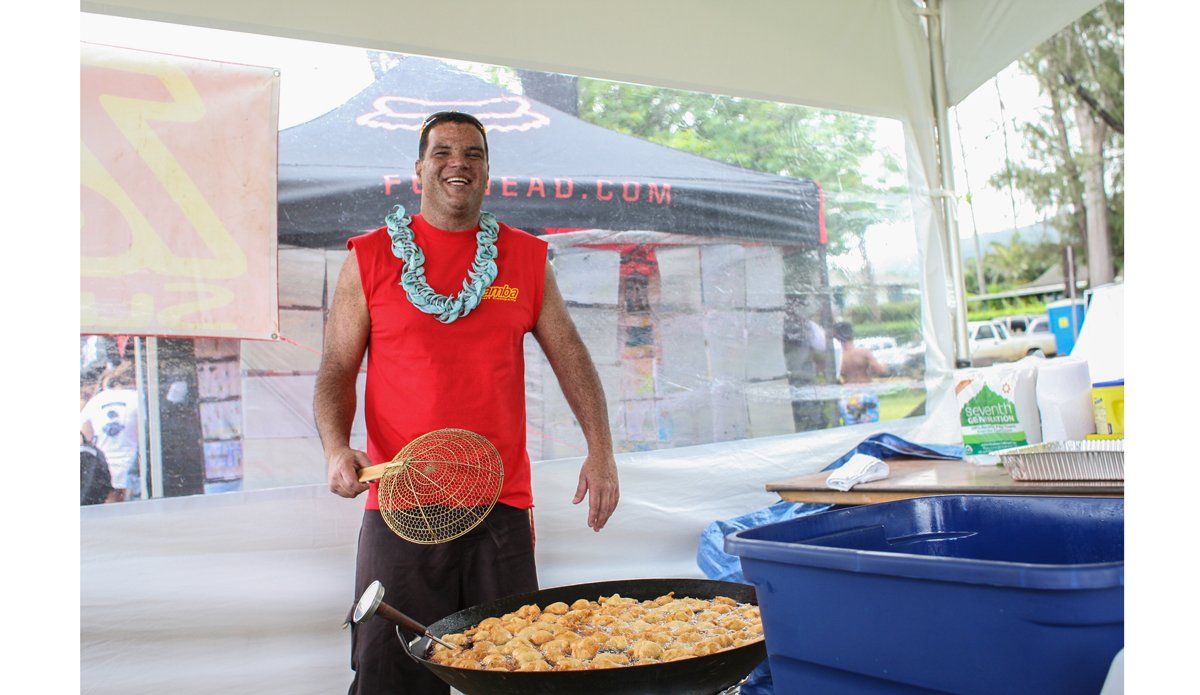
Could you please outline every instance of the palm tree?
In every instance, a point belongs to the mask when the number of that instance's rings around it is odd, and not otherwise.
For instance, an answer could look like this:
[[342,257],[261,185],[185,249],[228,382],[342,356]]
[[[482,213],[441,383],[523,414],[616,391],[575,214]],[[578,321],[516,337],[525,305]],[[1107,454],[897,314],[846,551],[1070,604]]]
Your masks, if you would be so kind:
[[1027,281],[1030,251],[1029,247],[1020,237],[1019,233],[1015,233],[1006,244],[992,242],[984,256],[984,262],[998,275],[1006,289],[1010,289]]

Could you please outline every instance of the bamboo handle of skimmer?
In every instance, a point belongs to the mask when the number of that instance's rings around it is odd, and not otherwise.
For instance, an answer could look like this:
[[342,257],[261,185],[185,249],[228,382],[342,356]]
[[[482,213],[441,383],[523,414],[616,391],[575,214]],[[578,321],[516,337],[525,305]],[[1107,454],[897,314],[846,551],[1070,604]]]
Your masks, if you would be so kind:
[[360,469],[358,475],[358,482],[365,483],[380,479],[383,475],[385,470],[389,464],[385,463]]

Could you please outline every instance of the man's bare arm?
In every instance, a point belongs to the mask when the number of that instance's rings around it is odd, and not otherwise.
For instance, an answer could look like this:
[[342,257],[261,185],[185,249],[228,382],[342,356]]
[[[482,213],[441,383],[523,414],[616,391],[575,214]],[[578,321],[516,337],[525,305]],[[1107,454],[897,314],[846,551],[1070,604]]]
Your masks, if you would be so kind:
[[326,459],[328,480],[331,491],[343,497],[355,497],[369,487],[357,480],[358,469],[373,465],[365,452],[353,449],[349,445],[351,429],[356,409],[356,383],[370,334],[370,319],[359,275],[356,255],[352,249],[340,273],[325,331],[324,349],[317,377],[314,398],[314,415]]
[[543,305],[533,333],[548,358],[566,398],[587,439],[588,452],[580,472],[578,487],[572,503],[579,504],[586,495],[589,499],[588,526],[597,531],[604,527],[619,501],[619,483],[607,413],[607,404],[596,368],[570,317],[558,288],[551,265],[547,261]]

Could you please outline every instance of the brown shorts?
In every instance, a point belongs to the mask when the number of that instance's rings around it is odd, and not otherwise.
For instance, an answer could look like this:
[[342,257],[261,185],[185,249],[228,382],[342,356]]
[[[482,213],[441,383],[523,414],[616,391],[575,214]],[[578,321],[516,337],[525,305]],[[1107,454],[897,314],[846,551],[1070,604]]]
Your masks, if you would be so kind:
[[[526,511],[497,503],[484,521],[466,535],[446,543],[431,545],[414,544],[399,537],[387,526],[378,510],[366,510],[358,542],[355,601],[375,579],[380,581],[385,590],[384,602],[426,626],[461,610],[507,596],[538,590],[530,514]],[[351,634],[353,681],[348,692],[352,695],[448,695],[450,687],[407,654],[392,623],[377,617],[362,625],[353,625]]]

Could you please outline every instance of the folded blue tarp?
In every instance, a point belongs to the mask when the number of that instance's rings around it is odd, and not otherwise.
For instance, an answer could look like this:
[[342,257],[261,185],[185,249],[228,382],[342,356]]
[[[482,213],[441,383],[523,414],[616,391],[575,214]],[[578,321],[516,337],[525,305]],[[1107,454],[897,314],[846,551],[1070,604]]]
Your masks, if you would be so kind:
[[861,453],[883,460],[891,458],[923,458],[945,460],[961,459],[966,455],[965,447],[961,445],[921,444],[913,443],[895,435],[884,432],[869,436],[853,449],[821,470],[828,471],[841,467],[856,453]]

